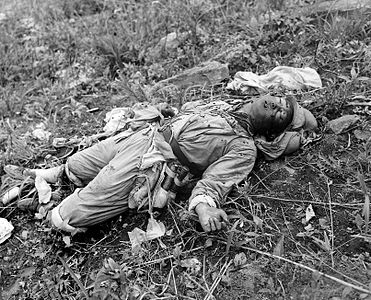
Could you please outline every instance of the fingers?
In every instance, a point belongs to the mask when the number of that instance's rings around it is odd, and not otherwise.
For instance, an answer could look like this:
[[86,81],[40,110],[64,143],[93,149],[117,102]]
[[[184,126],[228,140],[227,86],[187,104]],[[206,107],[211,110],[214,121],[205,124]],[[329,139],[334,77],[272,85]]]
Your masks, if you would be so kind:
[[208,223],[207,223],[202,224],[201,222],[202,229],[206,232],[210,232],[211,230],[211,225],[208,221]]
[[228,216],[224,210],[220,210],[220,216],[224,222],[225,221],[227,223],[229,223]]
[[209,220],[211,231],[216,231],[217,229],[217,228],[216,224],[217,220],[213,218],[210,218]]
[[202,227],[205,232],[216,231],[218,231],[226,228],[228,226],[225,224],[229,223],[227,214],[222,209],[207,207],[207,209],[205,210],[201,209],[202,207],[200,203],[196,208],[196,211],[199,217],[199,220]]

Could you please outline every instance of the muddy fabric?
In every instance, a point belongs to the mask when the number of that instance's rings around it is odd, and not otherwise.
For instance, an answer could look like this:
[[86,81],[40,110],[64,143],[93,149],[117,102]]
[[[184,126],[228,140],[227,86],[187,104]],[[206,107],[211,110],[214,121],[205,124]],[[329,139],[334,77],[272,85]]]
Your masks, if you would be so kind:
[[302,90],[308,88],[322,88],[322,83],[319,74],[313,69],[308,67],[304,68],[296,68],[284,66],[277,66],[267,74],[259,75],[252,72],[237,72],[234,77],[234,80],[228,84],[227,88],[233,90],[244,92],[247,92],[251,88],[255,88],[267,91],[273,87],[283,87],[294,90]]
[[[143,123],[140,128],[131,128],[113,137],[107,139],[70,157],[67,163],[68,170],[86,186],[77,190],[58,205],[53,213],[58,213],[64,223],[74,227],[85,227],[99,223],[123,212],[127,209],[130,195],[134,188],[138,178],[157,163],[176,159],[169,144],[165,142],[159,123]],[[222,111],[229,108],[227,104],[218,103],[204,105],[195,103],[186,107],[185,111],[172,119],[165,125],[170,127],[181,150],[188,160],[197,166],[203,173],[193,190],[189,202],[191,208],[194,197],[203,195],[217,206],[221,205],[232,188],[248,176],[254,165],[257,154],[257,149],[252,134],[246,130],[231,116]],[[275,158],[283,153],[282,149],[289,143],[290,135],[283,134],[273,143],[262,139],[258,147]],[[295,125],[295,129],[305,125],[305,114],[303,113]]]
[[[71,195],[61,202],[57,209],[62,219],[70,225],[76,227],[84,227],[99,223],[121,213],[128,208],[128,197],[133,187],[135,180],[143,168],[143,158],[153,146],[163,152],[163,157],[168,159],[174,157],[159,131],[153,126],[129,134],[125,132],[101,142],[92,147],[75,154],[67,162],[69,171],[87,185],[83,189],[78,189]],[[190,202],[196,196],[202,194],[210,196],[217,203],[221,203],[234,185],[242,181],[250,172],[254,165],[256,157],[256,149],[252,137],[240,128],[236,129],[238,124],[215,113],[205,113],[196,114],[191,113],[178,116],[170,124],[183,153],[203,171],[203,175],[193,190]]]
[[71,195],[64,199],[58,207],[61,218],[66,221],[67,219],[68,224],[75,227],[84,227],[99,223],[123,212],[127,209],[127,199],[129,194],[133,187],[134,181],[139,172],[142,156],[148,149],[152,131],[150,128],[146,128],[120,140],[120,135],[109,138],[93,146],[75,154],[69,158],[68,162],[69,170],[84,183],[87,184],[84,188],[78,189]]
[[229,119],[216,113],[205,112],[194,114],[184,114],[174,119],[172,125],[174,132],[174,136],[177,140],[183,153],[189,160],[196,164],[203,173],[202,177],[197,183],[193,190],[190,198],[190,202],[198,195],[208,195],[218,203],[222,203],[232,187],[242,181],[251,171],[254,165],[257,153],[255,145],[253,140],[249,133],[238,126],[237,122],[231,118]]

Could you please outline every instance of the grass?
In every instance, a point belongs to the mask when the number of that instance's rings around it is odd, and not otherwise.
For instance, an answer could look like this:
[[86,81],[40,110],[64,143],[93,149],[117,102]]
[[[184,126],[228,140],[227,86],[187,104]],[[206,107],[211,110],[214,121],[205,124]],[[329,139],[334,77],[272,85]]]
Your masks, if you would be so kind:
[[[103,125],[104,114],[112,108],[131,104],[139,99],[167,100],[174,105],[210,95],[218,99],[229,98],[220,87],[199,92],[170,90],[160,95],[150,95],[151,88],[155,83],[208,60],[216,60],[229,64],[230,74],[244,70],[265,73],[277,65],[316,68],[323,79],[324,87],[316,91],[298,93],[299,100],[314,112],[323,130],[327,121],[351,112],[363,117],[356,130],[370,131],[369,106],[350,104],[356,101],[366,104],[370,97],[370,15],[362,10],[352,15],[335,14],[330,18],[314,14],[306,16],[296,13],[302,1],[260,1],[165,0],[161,1],[75,0],[54,0],[8,1],[0,3],[1,10],[8,18],[0,22],[0,168],[9,163],[30,166],[50,166],[56,163],[60,154],[52,145],[52,140],[37,140],[31,135],[35,126],[43,122],[54,137],[80,138],[99,132]],[[226,209],[231,218],[231,224],[227,231],[208,235],[201,232],[196,221],[186,212],[186,200],[180,199],[159,217],[170,231],[164,238],[146,243],[138,253],[132,250],[126,234],[135,227],[146,228],[147,215],[123,215],[71,239],[50,229],[45,221],[35,220],[33,215],[18,211],[14,204],[0,209],[0,216],[11,220],[16,228],[11,239],[0,247],[0,280],[3,294],[11,299],[86,299],[95,289],[97,299],[177,299],[212,299],[212,294],[219,299],[367,299],[370,240],[367,234],[369,225],[370,139],[360,139],[351,131],[339,136],[324,131],[324,139],[304,151],[274,163],[258,162],[252,175],[228,198]],[[178,45],[174,49],[158,42],[173,31],[178,35]],[[313,205],[316,216],[311,222],[305,224],[305,211],[309,203]],[[13,183],[4,176],[2,180],[2,192]],[[74,187],[63,186],[66,196]]]

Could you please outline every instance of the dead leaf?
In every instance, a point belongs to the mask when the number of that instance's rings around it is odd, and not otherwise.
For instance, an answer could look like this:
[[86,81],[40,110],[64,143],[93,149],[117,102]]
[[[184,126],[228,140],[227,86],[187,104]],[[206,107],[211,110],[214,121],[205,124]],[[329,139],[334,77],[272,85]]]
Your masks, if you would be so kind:
[[29,233],[29,231],[25,230],[23,230],[21,234],[22,239],[27,240]]
[[139,248],[142,242],[147,241],[146,236],[146,232],[141,229],[137,228],[134,228],[132,231],[128,232],[128,234],[131,244],[133,250]]
[[349,294],[350,296],[350,294],[353,290],[353,288],[348,286],[347,286],[343,289],[342,294],[342,299],[345,299]]
[[283,256],[284,252],[284,236],[283,234],[273,250],[273,255],[280,256],[280,257]]
[[179,259],[182,252],[182,251],[179,245],[176,245],[176,246],[173,251],[173,255],[175,259]]
[[313,231],[314,229],[312,225],[310,224],[309,224],[303,228],[308,232],[309,231]]
[[326,242],[326,238],[325,236],[325,241],[323,241],[320,239],[313,236],[310,237],[313,239],[314,243],[318,245],[321,248],[326,251],[331,251],[331,247],[327,236],[327,240]]
[[51,134],[50,132],[45,130],[46,129],[46,125],[43,123],[41,123],[35,126],[37,127],[33,130],[32,135],[35,138],[42,141],[43,140],[48,140],[50,138]]
[[45,180],[45,179],[40,176],[36,176],[35,181],[35,186],[37,190],[38,193],[39,203],[44,204],[48,203],[50,201],[52,193],[51,188],[49,185]]
[[11,223],[4,218],[0,218],[0,244],[7,240],[11,235],[11,231],[12,232],[14,228]]
[[22,273],[21,276],[21,278],[26,278],[30,277],[35,273],[36,269],[36,267],[27,267],[29,268],[25,268]]
[[315,218],[315,214],[311,203],[306,209],[306,223],[308,223],[314,216]]
[[322,229],[324,229],[328,228],[328,222],[326,218],[321,218],[317,221],[319,221],[319,225],[320,225]]
[[151,240],[165,235],[166,231],[165,226],[162,222],[158,221],[151,217],[148,222],[146,234],[147,240]]
[[208,248],[212,246],[213,242],[214,241],[210,238],[209,237],[206,241],[204,246],[206,247],[204,248]]
[[256,225],[257,225],[261,230],[263,226],[263,222],[262,219],[255,215],[253,215],[253,220]]
[[233,261],[235,266],[237,266],[235,267],[241,266],[246,264],[247,260],[246,254],[243,252],[236,254]]
[[330,242],[330,240],[325,230],[324,232],[324,241],[326,249],[329,249],[329,252],[332,248]]
[[10,189],[6,192],[5,193],[2,198],[1,202],[5,205],[7,205],[18,197],[20,191],[20,187],[16,186]]
[[70,236],[63,236],[63,237],[62,239],[66,246],[66,247],[70,247],[72,244],[71,245],[71,240]]
[[365,183],[365,182],[363,174],[359,173],[358,174],[358,178],[363,192],[365,197],[364,206],[363,205],[362,215],[364,216],[365,226],[365,231],[367,234],[368,230],[370,215],[370,200],[366,184]]
[[165,226],[162,222],[158,221],[157,221],[152,217],[151,217],[148,222],[147,228],[146,232],[138,228],[134,228],[134,230],[130,232],[128,232],[129,237],[132,247],[132,249],[134,249],[141,245],[141,243],[147,241],[155,239],[164,236],[166,232]]
[[196,258],[188,258],[190,259],[185,259],[180,262],[181,267],[182,267],[186,268],[188,273],[192,275],[197,275],[200,271],[202,267],[202,265],[200,261]]

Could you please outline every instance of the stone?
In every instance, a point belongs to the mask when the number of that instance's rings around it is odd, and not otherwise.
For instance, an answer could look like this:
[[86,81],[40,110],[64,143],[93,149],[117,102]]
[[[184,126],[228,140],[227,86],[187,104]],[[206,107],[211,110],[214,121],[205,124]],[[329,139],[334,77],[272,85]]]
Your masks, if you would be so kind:
[[220,63],[216,61],[210,61],[202,64],[193,68],[186,70],[179,74],[169,78],[161,81],[154,85],[153,89],[151,90],[156,91],[168,85],[174,85],[181,89],[185,89],[192,86],[208,86],[217,84],[224,80],[229,78],[229,72],[228,65]]
[[327,123],[327,127],[331,129],[335,134],[340,134],[344,132],[360,121],[360,117],[357,115],[345,115],[341,117],[330,121]]
[[358,130],[358,129],[354,131],[354,134],[357,139],[362,141],[366,141],[371,140],[371,131],[369,130]]
[[6,14],[4,13],[0,13],[0,25],[1,23],[5,23],[5,22],[7,19],[8,18]]
[[175,52],[182,42],[183,42],[187,39],[188,33],[186,32],[179,33],[175,32],[172,32],[162,38],[154,48],[150,49],[148,54],[150,58],[154,60],[158,59],[168,54],[169,53]]
[[339,0],[335,1],[325,1],[311,6],[311,13],[323,13],[344,12],[348,12],[360,10],[370,10],[371,8],[371,1],[369,0]]

